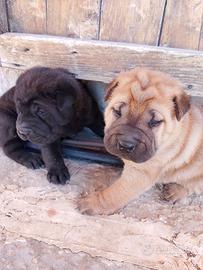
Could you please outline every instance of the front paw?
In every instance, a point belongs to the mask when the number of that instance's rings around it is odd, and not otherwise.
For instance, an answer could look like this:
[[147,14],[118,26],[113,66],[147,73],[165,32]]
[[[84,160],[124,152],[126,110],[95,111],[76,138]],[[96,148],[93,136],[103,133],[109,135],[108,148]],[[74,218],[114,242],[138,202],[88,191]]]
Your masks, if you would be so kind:
[[187,191],[182,185],[175,183],[166,183],[168,184],[164,184],[162,188],[162,192],[160,196],[161,199],[167,201],[172,201],[170,202],[174,203],[182,199],[187,196]]
[[103,199],[102,191],[94,192],[88,195],[80,197],[77,204],[77,208],[82,214],[93,215],[106,215],[113,214],[115,210],[114,208],[108,207],[104,201],[102,201]]
[[57,184],[62,184],[62,185],[66,184],[67,181],[70,180],[70,175],[67,168],[65,166],[61,167],[53,168],[49,169],[47,176],[47,178],[50,183]]
[[30,169],[38,169],[42,167],[43,168],[45,167],[44,163],[40,155],[36,153],[28,153],[25,155],[21,156],[21,160],[19,160],[19,163]]

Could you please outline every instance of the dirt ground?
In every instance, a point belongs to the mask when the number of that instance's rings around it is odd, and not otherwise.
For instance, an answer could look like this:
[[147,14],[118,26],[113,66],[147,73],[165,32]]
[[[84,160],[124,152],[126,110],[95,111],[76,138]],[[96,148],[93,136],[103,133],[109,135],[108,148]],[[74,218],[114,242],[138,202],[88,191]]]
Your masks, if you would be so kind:
[[103,188],[108,185],[117,178],[121,171],[117,168],[79,161],[67,160],[66,164],[69,168],[71,175],[71,183],[64,186],[56,186],[48,183],[46,179],[46,171],[42,169],[34,171],[27,169],[10,160],[0,151],[0,269],[19,270],[27,269],[32,270],[64,270],[77,269],[82,270],[91,269],[95,270],[112,269],[159,270],[186,269],[203,270],[203,195],[193,195],[181,202],[174,204],[164,202],[159,199],[159,190],[155,187],[130,204],[118,214],[107,217],[90,217],[81,215],[75,208],[77,196],[82,192]]

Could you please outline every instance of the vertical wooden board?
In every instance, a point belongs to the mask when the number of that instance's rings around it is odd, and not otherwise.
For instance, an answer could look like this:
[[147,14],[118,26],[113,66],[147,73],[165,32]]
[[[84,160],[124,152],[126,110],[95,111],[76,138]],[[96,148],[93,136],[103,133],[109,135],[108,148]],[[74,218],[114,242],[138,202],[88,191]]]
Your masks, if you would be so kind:
[[100,0],[47,0],[47,31],[49,34],[53,34],[66,36],[76,38],[97,39],[98,35],[99,16],[100,6]]
[[202,23],[200,36],[199,43],[199,50],[203,50],[203,16],[202,19]]
[[120,41],[129,42],[133,42],[143,44],[153,45],[157,45],[158,43],[165,3],[165,0],[104,0],[103,1],[101,18],[100,39],[103,40]]
[[6,5],[5,0],[0,0],[0,34],[8,31],[8,23],[7,18]]
[[0,67],[0,96],[6,92],[8,90],[15,85],[17,79],[23,71],[24,70],[12,69],[8,68]]
[[37,33],[46,33],[46,0],[8,0],[8,11],[9,17],[10,31],[13,32]]
[[170,47],[182,48],[193,49],[198,49],[199,39],[201,28],[201,22],[203,14],[203,0],[180,0],[176,1],[172,0],[168,0],[167,3],[165,16],[163,26],[160,45]]

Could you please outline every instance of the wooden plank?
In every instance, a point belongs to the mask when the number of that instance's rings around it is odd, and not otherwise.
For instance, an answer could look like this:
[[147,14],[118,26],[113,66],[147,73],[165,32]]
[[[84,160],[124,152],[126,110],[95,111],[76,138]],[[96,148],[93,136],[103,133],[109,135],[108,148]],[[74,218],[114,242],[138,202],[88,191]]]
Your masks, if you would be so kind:
[[203,16],[202,19],[202,23],[200,36],[199,43],[199,50],[203,50]]
[[10,31],[13,32],[36,33],[46,33],[46,0],[29,0],[31,1],[23,0],[11,0],[13,1],[8,1],[8,11],[9,17]]
[[101,40],[122,41],[138,43],[143,44],[153,45],[157,45],[159,39],[159,35],[165,3],[165,0],[124,0],[103,0],[101,20],[101,24],[100,37]]
[[77,38],[96,39],[98,36],[99,13],[100,5],[100,0],[73,0],[75,1],[69,0],[47,0],[47,33],[60,35]]
[[201,27],[201,22],[203,14],[203,0],[180,0],[176,1],[172,0],[168,0],[167,3],[165,16],[163,26],[160,45],[170,47],[182,48],[193,49],[198,49],[199,39]]
[[5,0],[1,0],[0,3],[0,34],[1,34],[8,31],[8,24],[7,17],[6,4]]
[[85,41],[61,37],[39,35],[6,33],[0,36],[0,60],[4,68],[26,69],[38,65],[42,65],[54,67],[66,67],[80,79],[108,82],[120,71],[136,67],[146,67],[159,70],[166,72],[179,79],[184,83],[188,92],[195,96],[202,96],[203,84],[203,52],[186,50],[165,48],[148,46],[141,46],[123,43],[119,43],[99,41]]
[[20,74],[21,74],[23,70],[7,68],[0,67],[0,97],[3,94],[13,86],[14,86],[17,79]]
[[[157,192],[152,190],[129,205],[119,214],[111,216],[97,216],[93,217],[81,215],[76,209],[76,196],[83,191],[88,192],[95,189],[100,189],[109,184],[118,175],[119,171],[108,166],[102,166],[97,164],[77,163],[70,160],[67,162],[71,175],[70,183],[62,187],[52,185],[46,181],[46,173],[44,169],[33,171],[21,166],[4,156],[1,151],[0,156],[0,214],[1,226],[4,230],[4,237],[11,232],[21,235],[21,241],[25,238],[37,240],[57,247],[61,249],[70,250],[75,253],[82,252],[89,253],[92,257],[99,256],[117,262],[122,261],[140,266],[140,270],[158,269],[165,270],[198,270],[203,269],[203,251],[202,247],[203,235],[203,213],[202,196],[194,196],[181,203],[173,205],[159,200]],[[135,269],[130,267],[121,269]],[[77,268],[81,270],[90,268]],[[98,269],[93,267],[90,269]]]

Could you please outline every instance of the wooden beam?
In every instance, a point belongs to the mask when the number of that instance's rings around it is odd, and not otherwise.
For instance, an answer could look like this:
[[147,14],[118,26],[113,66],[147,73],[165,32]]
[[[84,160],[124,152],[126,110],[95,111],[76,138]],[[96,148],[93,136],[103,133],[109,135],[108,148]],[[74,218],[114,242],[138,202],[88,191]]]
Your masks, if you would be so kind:
[[3,68],[11,68],[17,70],[24,70],[33,66],[40,65],[55,67],[64,67],[81,79],[108,82],[120,71],[136,67],[146,67],[163,71],[168,73],[182,81],[189,93],[195,96],[202,96],[203,82],[203,52],[197,51],[186,50],[154,47],[150,46],[142,46],[131,44],[100,41],[86,41],[61,37],[13,33],[5,33],[0,36],[0,60]]
[[5,0],[1,0],[0,3],[0,34],[1,34],[8,31],[8,22],[7,17],[6,4]]
[[8,235],[7,243],[9,244],[9,233],[15,233],[21,236],[21,242],[24,238],[34,239],[65,250],[70,250],[75,253],[86,252],[93,257],[98,256],[112,260],[116,263],[121,261],[139,266],[121,269],[158,270],[201,270],[203,266],[202,258],[203,254],[202,243],[203,238],[202,227],[203,214],[202,197],[197,196],[192,199],[188,198],[186,202],[173,205],[159,200],[155,190],[148,193],[136,200],[125,208],[120,215],[116,214],[112,216],[97,216],[93,217],[82,215],[76,210],[76,198],[82,191],[87,192],[107,186],[118,175],[119,171],[96,164],[73,163],[70,159],[67,164],[70,170],[71,176],[71,183],[63,187],[56,186],[47,182],[45,169],[34,171],[18,165],[0,153],[0,218],[4,237]]

